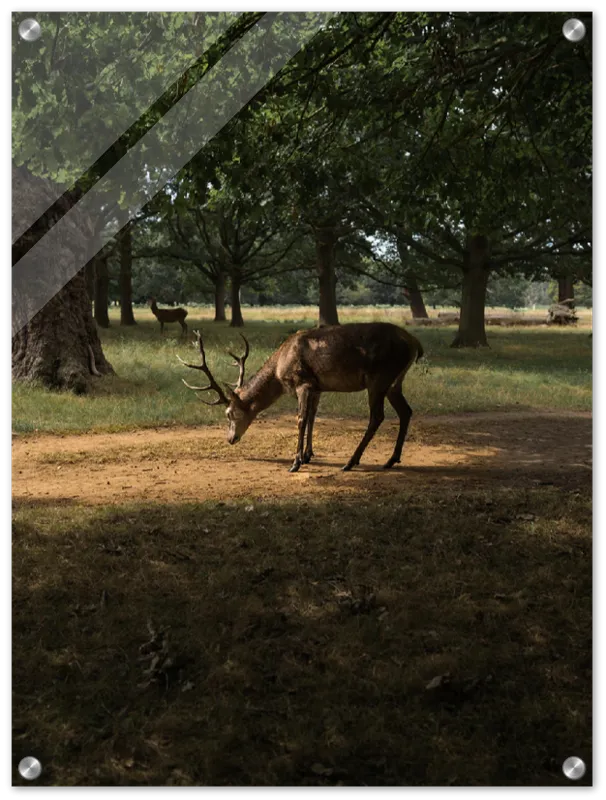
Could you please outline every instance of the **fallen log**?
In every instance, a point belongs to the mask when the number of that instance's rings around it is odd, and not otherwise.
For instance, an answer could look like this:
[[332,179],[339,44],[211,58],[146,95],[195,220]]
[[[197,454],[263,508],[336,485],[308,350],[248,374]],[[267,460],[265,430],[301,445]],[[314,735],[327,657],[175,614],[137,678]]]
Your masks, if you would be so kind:
[[556,324],[561,325],[577,324],[578,318],[573,307],[574,300],[566,300],[559,303],[554,304],[548,309],[547,320],[547,325],[552,325]]

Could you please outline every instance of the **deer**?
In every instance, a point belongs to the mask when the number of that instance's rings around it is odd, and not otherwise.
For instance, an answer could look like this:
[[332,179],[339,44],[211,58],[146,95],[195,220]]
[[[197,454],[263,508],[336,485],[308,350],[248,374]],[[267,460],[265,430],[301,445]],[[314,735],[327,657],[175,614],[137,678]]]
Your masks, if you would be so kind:
[[343,468],[346,472],[358,465],[365,450],[383,421],[386,398],[399,417],[399,430],[393,453],[382,468],[389,469],[400,462],[412,411],[402,392],[402,383],[411,366],[421,358],[424,352],[421,343],[406,330],[392,323],[374,322],[326,326],[299,331],[290,336],[266,361],[256,374],[245,383],[245,363],[251,349],[247,339],[241,334],[246,349],[242,357],[229,352],[240,372],[236,384],[225,384],[225,391],[213,376],[207,364],[202,335],[199,331],[194,331],[201,358],[201,364],[189,363],[177,356],[183,366],[204,372],[209,382],[207,386],[193,386],[183,379],[184,386],[196,392],[214,391],[218,397],[212,401],[199,399],[207,405],[225,405],[228,424],[227,442],[232,446],[240,441],[255,418],[286,393],[298,399],[298,437],[295,457],[289,472],[298,472],[302,465],[310,463],[313,456],[313,429],[321,394],[325,392],[348,392],[367,391],[370,414],[367,428],[358,446]]
[[168,309],[159,309],[154,298],[150,298],[149,303],[150,303],[151,311],[160,323],[161,329],[161,333],[163,333],[165,323],[179,322],[182,329],[182,335],[187,335],[188,329],[185,319],[188,315],[188,311],[182,308]]

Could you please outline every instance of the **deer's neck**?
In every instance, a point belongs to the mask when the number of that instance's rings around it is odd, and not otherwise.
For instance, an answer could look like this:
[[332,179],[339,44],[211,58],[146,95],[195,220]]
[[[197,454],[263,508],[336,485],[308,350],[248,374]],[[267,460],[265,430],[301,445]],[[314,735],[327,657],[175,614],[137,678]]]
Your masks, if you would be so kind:
[[283,385],[276,376],[276,367],[277,359],[273,355],[259,371],[240,391],[239,395],[242,401],[249,406],[252,412],[256,415],[270,406],[277,401],[284,391]]

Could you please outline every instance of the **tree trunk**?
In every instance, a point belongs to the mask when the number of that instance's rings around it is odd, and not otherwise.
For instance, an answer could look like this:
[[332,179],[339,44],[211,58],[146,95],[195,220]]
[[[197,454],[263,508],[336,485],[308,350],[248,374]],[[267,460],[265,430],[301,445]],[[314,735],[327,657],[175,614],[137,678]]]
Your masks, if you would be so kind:
[[12,376],[16,380],[41,381],[47,388],[69,389],[78,394],[86,393],[90,388],[94,373],[106,374],[114,372],[104,356],[96,327],[92,317],[84,274],[80,272],[34,316],[30,322],[13,337],[12,348]]
[[416,277],[414,275],[407,278],[409,286],[404,292],[405,295],[410,305],[413,319],[427,319],[428,315],[421,291],[420,290],[417,283]]
[[93,258],[86,264],[85,269],[85,281],[90,303],[92,308],[92,304],[94,300],[95,286],[95,259]]
[[107,264],[108,256],[100,252],[94,257],[95,267],[95,282],[94,305],[94,318],[98,326],[107,329],[110,325],[108,310],[109,275]]
[[120,233],[119,238],[120,276],[119,282],[120,288],[120,324],[126,326],[135,325],[136,321],[134,317],[132,305],[132,227],[130,223],[127,223]]
[[[15,380],[36,381],[50,388],[70,389],[78,394],[90,390],[94,375],[112,373],[113,369],[105,359],[91,311],[90,300],[86,287],[85,268],[81,269],[30,319],[14,335],[12,341],[12,375]],[[69,274],[70,270],[88,261],[92,223],[75,209],[69,223],[72,227],[69,248],[65,248],[58,256],[52,256],[47,266],[49,274]],[[18,226],[26,211],[25,205],[32,206],[36,199],[42,198],[48,209],[57,195],[47,181],[32,176],[22,167],[13,170],[13,219]],[[33,245],[27,232],[18,240],[17,259]],[[47,230],[57,221],[51,216],[41,222]],[[27,307],[29,297],[25,291],[16,301]]]
[[[574,301],[574,280],[572,276],[564,276],[558,278],[558,304],[570,299]],[[569,306],[574,309],[574,303]]]
[[397,246],[402,266],[405,272],[408,287],[404,289],[404,295],[409,303],[413,319],[427,319],[428,315],[422,295],[417,282],[416,276],[407,269],[408,249],[406,244],[398,236],[397,241]]
[[226,282],[224,273],[220,272],[216,278],[214,286],[215,322],[223,322],[226,320],[225,305],[225,286]]
[[240,301],[241,279],[238,275],[231,275],[231,316],[230,327],[244,327],[244,322],[242,314]]
[[485,328],[485,312],[486,292],[489,270],[490,249],[487,237],[476,235],[469,238],[467,249],[464,257],[460,320],[458,333],[451,347],[471,347],[488,346]]
[[319,326],[339,324],[336,294],[336,279],[334,257],[335,246],[338,240],[333,228],[316,228],[315,232],[316,240],[316,265],[319,288]]

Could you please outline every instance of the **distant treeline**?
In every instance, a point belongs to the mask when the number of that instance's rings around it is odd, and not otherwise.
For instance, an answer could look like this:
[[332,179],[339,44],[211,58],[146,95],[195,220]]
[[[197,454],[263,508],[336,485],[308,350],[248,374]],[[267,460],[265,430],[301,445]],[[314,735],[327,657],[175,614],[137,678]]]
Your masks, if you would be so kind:
[[[133,277],[134,303],[143,306],[151,295],[162,305],[189,304],[208,304],[213,302],[213,293],[206,287],[192,286],[191,273],[170,268],[156,276],[150,274],[149,269],[136,271]],[[520,276],[505,277],[493,276],[489,279],[487,293],[487,306],[515,309],[548,306],[558,300],[558,286],[556,281],[533,281]],[[248,306],[317,305],[317,290],[314,282],[307,276],[297,274],[264,280],[259,285],[243,287],[241,293],[242,304]],[[338,304],[347,306],[396,305],[408,305],[407,300],[401,288],[378,283],[364,276],[356,279],[346,273],[341,276],[337,289]],[[437,288],[423,293],[427,308],[456,307],[460,305],[460,288]],[[578,282],[574,287],[576,306],[592,308],[592,287]],[[110,299],[114,302],[119,302],[119,287],[117,279],[110,282]],[[226,291],[226,305],[229,306],[229,293]]]

